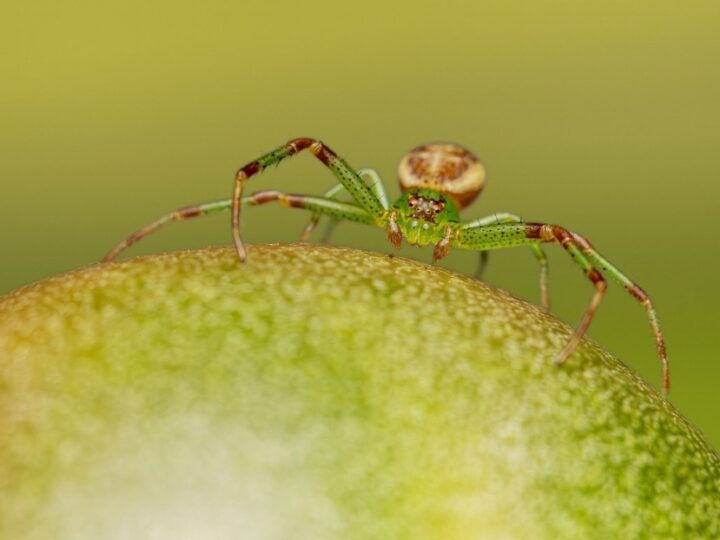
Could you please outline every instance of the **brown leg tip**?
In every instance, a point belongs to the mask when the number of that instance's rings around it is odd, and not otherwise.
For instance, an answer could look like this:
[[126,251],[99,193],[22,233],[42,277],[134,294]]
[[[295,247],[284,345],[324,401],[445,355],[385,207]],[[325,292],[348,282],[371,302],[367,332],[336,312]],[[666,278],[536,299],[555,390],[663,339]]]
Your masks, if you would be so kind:
[[236,245],[236,253],[238,257],[238,261],[242,264],[246,264],[247,262],[247,253],[243,245]]
[[575,339],[571,339],[568,343],[557,355],[553,361],[555,365],[562,365],[569,357],[574,351],[579,343]]
[[117,255],[118,254],[113,251],[105,255],[101,260],[101,264],[112,262],[116,259]]

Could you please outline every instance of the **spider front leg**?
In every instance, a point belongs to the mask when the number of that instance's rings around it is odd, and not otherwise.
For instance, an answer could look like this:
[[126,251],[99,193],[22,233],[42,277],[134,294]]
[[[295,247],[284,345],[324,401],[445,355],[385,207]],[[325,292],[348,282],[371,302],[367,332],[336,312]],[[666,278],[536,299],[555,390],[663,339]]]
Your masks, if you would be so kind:
[[[357,175],[369,182],[369,186],[371,191],[377,198],[384,210],[389,210],[389,205],[383,182],[376,170],[367,168],[357,170]],[[313,214],[305,228],[301,234],[300,241],[304,242],[308,241],[312,233],[317,226],[320,220],[320,214]],[[324,194],[324,198],[335,199],[347,191],[343,184],[336,184]],[[330,236],[338,221],[336,220],[331,220],[322,236],[321,242],[325,243],[329,242]]]
[[[309,210],[318,215],[326,215],[336,220],[346,220],[369,224],[374,224],[374,219],[361,208],[355,205],[323,198],[293,194],[286,194],[272,190],[266,190],[257,192],[241,199],[241,206],[256,206],[276,201],[283,206]],[[140,229],[118,244],[103,258],[101,262],[109,262],[113,260],[123,251],[135,243],[156,231],[166,224],[176,221],[180,221],[232,209],[233,199],[227,199],[208,203],[184,207],[168,214]]]
[[232,199],[232,226],[233,238],[238,256],[242,262],[246,262],[247,256],[240,230],[240,210],[244,186],[247,180],[267,167],[278,163],[284,159],[292,156],[305,149],[309,148],[313,155],[323,163],[335,176],[362,209],[374,220],[379,220],[385,214],[385,210],[379,200],[365,183],[352,168],[340,158],[328,147],[319,141],[309,138],[297,138],[249,163],[240,169],[236,174],[234,191]]
[[665,344],[654,307],[648,295],[634,282],[593,248],[586,239],[559,226],[539,223],[527,223],[523,224],[506,224],[490,225],[471,228],[459,228],[453,238],[452,244],[457,247],[476,250],[487,250],[543,243],[556,243],[561,245],[581,267],[595,288],[595,292],[580,324],[567,344],[555,359],[559,363],[563,362],[575,349],[583,337],[606,290],[606,283],[598,268],[607,272],[611,278],[622,285],[646,310],[655,339],[662,368],[662,385],[665,393],[669,393],[670,385],[669,363],[667,357]]
[[[548,277],[549,271],[547,255],[539,244],[535,243],[529,245],[540,266],[539,284],[541,295],[541,301],[545,311],[550,311],[550,302],[548,286]],[[497,225],[507,223],[522,223],[522,217],[509,213],[502,212],[480,218],[462,225],[462,229],[482,227],[489,225]],[[480,279],[488,261],[488,251],[483,250],[479,252],[479,260],[475,275],[477,279]]]

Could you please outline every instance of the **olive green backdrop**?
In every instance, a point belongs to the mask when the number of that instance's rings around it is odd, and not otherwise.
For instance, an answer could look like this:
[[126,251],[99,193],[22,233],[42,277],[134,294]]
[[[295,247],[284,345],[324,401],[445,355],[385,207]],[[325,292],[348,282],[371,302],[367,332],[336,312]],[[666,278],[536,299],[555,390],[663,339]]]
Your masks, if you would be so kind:
[[[404,152],[423,141],[448,140],[464,143],[482,158],[490,173],[484,196],[467,213],[468,219],[497,211],[514,211],[527,219],[556,222],[582,233],[645,288],[655,299],[674,368],[672,400],[716,445],[720,445],[718,334],[718,238],[714,222],[720,197],[718,150],[720,142],[720,5],[717,1],[465,2],[185,2],[176,0],[155,2],[27,2],[4,6],[0,26],[0,149],[0,200],[1,292],[93,262],[130,231],[177,206],[229,196],[235,168],[295,136],[320,137],[356,167],[373,166],[383,173],[395,196],[395,165]],[[589,333],[658,385],[659,368],[645,313],[622,289],[613,286]],[[229,243],[227,215],[175,225],[133,249],[134,254]],[[587,304],[592,288],[560,248],[551,248],[551,290],[556,314],[574,324]],[[329,173],[309,156],[300,156],[253,180],[250,188],[274,188],[318,194],[334,182]],[[529,250],[494,252],[486,280],[537,302],[537,267]],[[245,212],[245,229],[248,240],[294,242],[306,219],[299,211],[265,207]],[[382,231],[349,224],[339,228],[333,242],[389,252]],[[461,272],[472,272],[474,255],[456,252],[444,264]],[[405,249],[404,255],[428,260],[429,250]]]

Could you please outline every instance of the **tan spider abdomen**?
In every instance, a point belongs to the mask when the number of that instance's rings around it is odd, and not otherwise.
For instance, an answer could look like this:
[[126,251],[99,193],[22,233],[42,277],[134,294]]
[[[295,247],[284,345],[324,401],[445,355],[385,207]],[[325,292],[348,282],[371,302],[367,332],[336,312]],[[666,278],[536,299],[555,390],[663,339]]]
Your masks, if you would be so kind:
[[432,143],[417,147],[403,157],[398,168],[398,174],[400,185],[403,191],[422,188],[432,189],[443,193],[451,197],[461,209],[469,205],[480,193],[484,186],[486,178],[485,168],[475,155],[461,146],[450,143]]

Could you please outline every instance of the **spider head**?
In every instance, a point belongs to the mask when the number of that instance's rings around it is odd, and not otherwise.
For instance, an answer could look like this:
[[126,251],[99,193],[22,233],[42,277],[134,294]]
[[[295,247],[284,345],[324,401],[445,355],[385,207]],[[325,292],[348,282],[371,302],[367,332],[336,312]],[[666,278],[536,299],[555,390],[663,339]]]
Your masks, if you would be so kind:
[[405,192],[393,206],[399,213],[405,221],[425,222],[436,225],[441,225],[450,222],[459,222],[459,212],[457,207],[452,198],[444,194],[434,190],[428,189],[414,189]]
[[417,147],[403,157],[398,168],[398,176],[402,190],[407,191],[422,188],[433,190],[444,194],[453,199],[458,209],[468,206],[480,193],[484,186],[486,178],[486,172],[481,162],[471,152],[459,145],[448,143],[433,143]]

